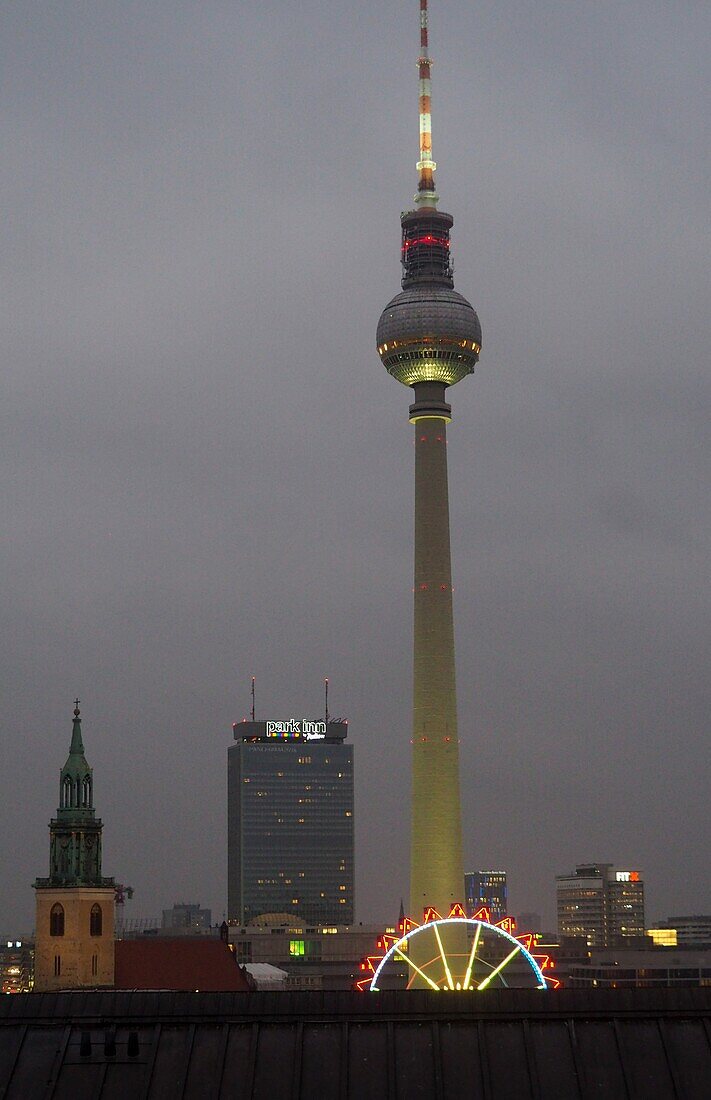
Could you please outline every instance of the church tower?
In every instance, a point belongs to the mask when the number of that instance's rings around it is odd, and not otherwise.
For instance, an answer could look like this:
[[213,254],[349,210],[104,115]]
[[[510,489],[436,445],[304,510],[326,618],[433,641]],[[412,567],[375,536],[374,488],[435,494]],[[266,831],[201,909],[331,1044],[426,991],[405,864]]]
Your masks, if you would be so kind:
[[95,814],[93,799],[93,773],[86,759],[82,737],[79,701],[76,699],[71,742],[68,758],[60,773],[59,805],[56,817],[50,821],[50,858],[49,877],[35,880],[36,902],[35,991],[114,985],[114,916],[115,888],[113,878],[102,878],[101,832],[102,822]]

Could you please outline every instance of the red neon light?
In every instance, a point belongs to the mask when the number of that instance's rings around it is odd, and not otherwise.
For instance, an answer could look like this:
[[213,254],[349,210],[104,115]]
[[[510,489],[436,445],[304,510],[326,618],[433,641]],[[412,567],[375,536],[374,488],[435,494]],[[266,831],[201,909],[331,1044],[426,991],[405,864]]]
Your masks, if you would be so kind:
[[[366,957],[359,965],[359,970],[368,976],[355,981],[354,988],[361,992],[365,992],[371,983],[371,979],[382,960],[394,944],[420,926],[417,922],[405,916],[398,924],[398,936],[384,932],[378,939],[376,945],[378,953]],[[551,975],[550,971],[555,967],[555,962],[549,954],[535,953],[530,949],[538,945],[536,933],[528,932],[515,937],[531,955],[542,973],[548,989],[561,988],[562,982]],[[507,916],[495,924],[491,921],[490,910],[483,905],[474,915],[472,919],[500,928],[511,936],[516,926],[514,918]],[[424,911],[422,924],[426,924],[443,918],[434,907],[428,907]],[[466,919],[466,914],[461,904],[454,902],[448,914],[448,918]]]
[[402,250],[405,251],[417,245],[424,244],[433,244],[449,249],[450,243],[447,239],[439,238],[429,235],[425,235],[425,236],[408,241],[404,241],[402,245]]

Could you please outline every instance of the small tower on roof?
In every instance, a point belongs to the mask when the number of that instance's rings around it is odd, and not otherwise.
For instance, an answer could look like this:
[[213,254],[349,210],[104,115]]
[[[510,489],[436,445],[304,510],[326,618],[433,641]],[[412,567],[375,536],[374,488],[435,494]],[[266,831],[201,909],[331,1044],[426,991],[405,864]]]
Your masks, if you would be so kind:
[[115,885],[113,879],[102,876],[102,820],[96,817],[93,801],[93,772],[86,759],[82,735],[79,702],[77,698],[75,705],[69,755],[60,773],[59,802],[56,817],[50,821],[50,856],[49,877],[35,880],[36,903],[35,990],[112,986],[114,979],[114,917]]

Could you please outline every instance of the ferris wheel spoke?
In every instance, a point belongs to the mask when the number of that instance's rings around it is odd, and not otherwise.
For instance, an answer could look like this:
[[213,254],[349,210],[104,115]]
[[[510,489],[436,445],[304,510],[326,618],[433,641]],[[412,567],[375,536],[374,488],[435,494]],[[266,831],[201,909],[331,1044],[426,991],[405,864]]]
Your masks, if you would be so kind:
[[480,922],[477,927],[463,983],[463,989],[467,990],[472,976],[474,962],[481,932],[482,926]]
[[483,990],[491,981],[495,977],[504,970],[504,969],[513,959],[521,949],[521,945],[519,943],[511,952],[497,967],[493,969],[481,983],[477,986],[477,990]]
[[406,962],[418,974],[429,984],[432,989],[439,992],[439,986],[407,956],[399,952],[398,951],[399,958]]
[[438,928],[436,924],[434,924],[434,929],[437,942],[444,967],[448,985],[450,990],[454,990],[454,985],[450,968],[443,946]]

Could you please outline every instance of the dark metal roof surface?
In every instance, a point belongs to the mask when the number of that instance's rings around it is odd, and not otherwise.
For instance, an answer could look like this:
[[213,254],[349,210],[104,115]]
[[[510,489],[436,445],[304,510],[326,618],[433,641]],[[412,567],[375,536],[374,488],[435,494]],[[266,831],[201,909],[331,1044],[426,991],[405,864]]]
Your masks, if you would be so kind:
[[228,1100],[504,1100],[698,1100],[711,1094],[711,989],[563,990],[548,994],[533,990],[493,990],[475,998],[465,994],[401,993],[247,993],[105,992],[13,995],[0,999],[0,1099],[5,1100],[104,1100],[131,1097],[160,1100],[218,1097]]

